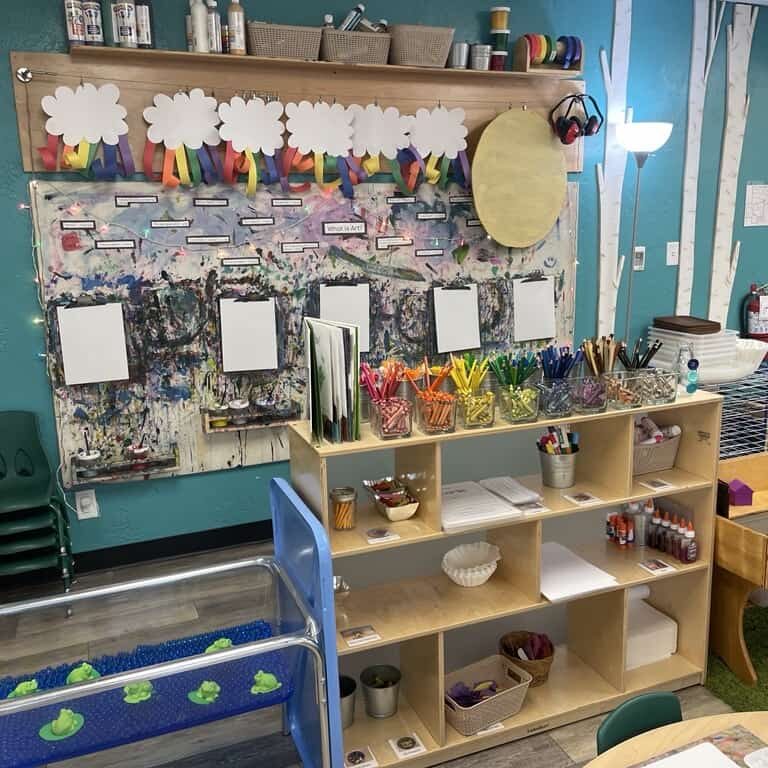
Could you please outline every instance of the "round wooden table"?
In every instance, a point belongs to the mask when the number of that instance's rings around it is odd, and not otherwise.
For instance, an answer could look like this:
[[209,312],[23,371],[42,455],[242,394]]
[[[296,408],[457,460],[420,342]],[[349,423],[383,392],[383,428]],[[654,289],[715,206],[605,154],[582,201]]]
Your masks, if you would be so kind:
[[602,754],[588,764],[585,768],[626,768],[644,762],[673,750],[685,747],[706,737],[734,726],[740,725],[753,733],[768,744],[768,711],[764,712],[733,713],[699,718],[685,721],[651,731],[631,739]]

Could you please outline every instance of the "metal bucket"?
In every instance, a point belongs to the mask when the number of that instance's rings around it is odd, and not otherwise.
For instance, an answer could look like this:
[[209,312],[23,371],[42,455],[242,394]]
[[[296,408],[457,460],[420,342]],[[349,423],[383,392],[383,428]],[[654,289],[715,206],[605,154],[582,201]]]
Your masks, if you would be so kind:
[[577,453],[567,454],[551,454],[541,451],[539,451],[543,485],[553,488],[567,488],[572,487],[575,483],[575,473]]
[[[401,671],[392,665],[376,665],[367,668],[362,671],[360,678],[362,684],[366,710],[367,715],[374,718],[388,718],[397,713],[399,689],[401,677]],[[373,684],[379,681],[391,683],[385,687],[378,687]]]
[[354,721],[354,714],[357,683],[352,677],[341,675],[339,677],[341,716],[342,728],[346,729],[352,725]]

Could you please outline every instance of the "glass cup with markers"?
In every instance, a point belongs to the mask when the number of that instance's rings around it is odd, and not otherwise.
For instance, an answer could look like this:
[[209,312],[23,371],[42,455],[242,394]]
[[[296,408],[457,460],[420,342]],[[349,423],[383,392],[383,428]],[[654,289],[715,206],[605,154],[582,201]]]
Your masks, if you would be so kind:
[[459,401],[462,424],[465,428],[491,427],[494,423],[495,417],[495,394],[491,391],[481,392],[480,391],[461,395]]
[[417,397],[417,408],[419,428],[424,434],[438,434],[454,432],[456,427],[457,399],[455,395],[440,391],[426,390],[419,393]]
[[599,413],[607,409],[607,388],[604,376],[587,375],[571,380],[574,410],[578,413]]
[[410,402],[399,396],[371,402],[371,427],[374,433],[381,439],[401,438],[410,436],[412,428],[412,406]]
[[565,417],[571,415],[573,411],[573,393],[571,380],[565,378],[545,379],[539,384],[540,396],[540,410],[547,417]]
[[538,419],[540,391],[534,384],[525,384],[521,386],[511,385],[500,392],[500,408],[502,416],[508,423],[521,423],[534,422]]

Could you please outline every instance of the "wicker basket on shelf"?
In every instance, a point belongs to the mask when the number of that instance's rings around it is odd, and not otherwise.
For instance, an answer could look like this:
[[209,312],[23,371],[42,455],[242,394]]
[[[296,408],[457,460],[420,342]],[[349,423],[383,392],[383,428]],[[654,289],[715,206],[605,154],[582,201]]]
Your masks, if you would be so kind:
[[284,58],[316,61],[319,57],[322,32],[321,28],[286,25],[278,25],[259,22],[248,22],[249,55],[274,58]]
[[633,451],[633,474],[637,475],[661,471],[673,468],[680,444],[681,436],[679,435],[658,443],[647,445],[635,445]]
[[354,64],[387,64],[390,47],[391,35],[386,33],[354,31],[346,31],[324,28],[322,32],[321,50],[320,55],[323,61]]
[[527,691],[531,682],[531,675],[504,656],[494,655],[446,675],[445,682],[446,692],[459,681],[470,685],[483,680],[495,680],[498,685],[498,692],[493,696],[470,707],[463,707],[456,702],[446,693],[445,700],[446,721],[463,736],[470,736],[518,713],[522,707]]
[[543,684],[547,681],[555,654],[546,658],[526,661],[519,658],[516,653],[516,649],[524,645],[528,638],[533,633],[526,631],[512,631],[503,635],[499,642],[500,653],[506,658],[511,660],[522,669],[531,675],[532,679],[530,686],[535,687]]
[[417,25],[393,25],[389,27],[392,38],[389,55],[389,63],[396,65],[441,68],[445,67],[449,55],[454,34],[454,28],[432,27]]

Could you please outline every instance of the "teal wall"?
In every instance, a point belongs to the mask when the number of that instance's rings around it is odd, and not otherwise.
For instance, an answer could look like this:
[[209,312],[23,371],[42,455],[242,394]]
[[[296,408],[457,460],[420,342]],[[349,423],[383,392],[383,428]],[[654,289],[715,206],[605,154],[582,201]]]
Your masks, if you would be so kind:
[[[692,3],[688,0],[635,0],[628,103],[635,107],[636,119],[669,120],[676,124],[671,140],[645,167],[640,217],[640,242],[647,246],[647,271],[635,275],[633,332],[640,332],[654,315],[673,312],[677,269],[665,266],[665,242],[678,239]],[[102,518],[72,525],[76,551],[84,551],[268,518],[267,485],[271,476],[288,474],[286,463],[173,479],[98,487]],[[51,457],[56,455],[50,391],[42,360],[43,332],[32,320],[39,313],[34,292],[29,213],[16,211],[18,203],[27,199],[27,176],[21,172],[10,72],[0,82],[0,219],[3,223],[2,274],[0,281],[0,409],[30,409],[40,414],[45,444]],[[611,45],[613,0],[520,0],[514,2],[511,23],[513,37],[530,30],[581,35],[587,53],[586,82],[600,104],[605,103],[597,51]],[[693,312],[706,314],[713,215],[723,113],[724,47],[721,38],[710,81],[702,163]],[[602,140],[588,139],[581,185],[576,337],[594,332],[597,295],[597,226],[594,164],[603,157]],[[486,33],[488,2],[473,0],[368,0],[371,17],[403,22],[455,25],[458,39],[478,39]],[[60,0],[27,0],[4,4],[0,50],[65,50]],[[745,143],[737,222],[743,219],[743,181],[768,181],[768,158],[760,135],[768,117],[768,10],[763,10],[753,48],[751,76],[752,110]],[[250,18],[316,25],[326,11],[344,15],[346,4],[293,1],[244,0]],[[752,280],[768,280],[762,249],[768,244],[764,230],[738,227],[735,236],[743,242],[730,325],[736,327],[738,300]],[[158,47],[185,48],[183,15],[188,0],[155,0]],[[627,215],[623,232],[623,251],[629,252],[629,217],[635,170],[630,162],[625,186]]]

